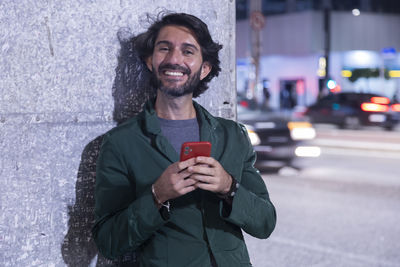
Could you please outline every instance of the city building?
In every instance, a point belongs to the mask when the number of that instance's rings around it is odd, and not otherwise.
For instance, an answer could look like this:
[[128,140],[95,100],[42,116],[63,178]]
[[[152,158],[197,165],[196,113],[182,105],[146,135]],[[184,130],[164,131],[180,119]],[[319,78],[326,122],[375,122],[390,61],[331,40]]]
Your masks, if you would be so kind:
[[[237,92],[255,99],[261,104],[265,101],[264,91],[269,91],[269,107],[276,109],[289,109],[310,105],[323,94],[341,91],[372,92],[381,94],[393,99],[400,100],[400,1],[392,0],[263,0],[260,11],[264,16],[260,24],[260,18],[255,17],[256,13],[250,6],[251,1],[237,0]],[[253,50],[256,49],[252,37],[259,33],[259,70],[257,76]]]

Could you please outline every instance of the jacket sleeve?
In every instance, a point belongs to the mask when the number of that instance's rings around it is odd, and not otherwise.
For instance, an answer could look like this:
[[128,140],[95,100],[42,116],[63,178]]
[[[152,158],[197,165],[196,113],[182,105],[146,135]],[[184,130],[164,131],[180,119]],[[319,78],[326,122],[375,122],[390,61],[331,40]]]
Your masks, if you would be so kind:
[[[244,152],[244,161],[243,168],[240,179],[235,178],[239,181],[240,185],[233,199],[231,207],[231,212],[224,219],[242,228],[247,233],[258,238],[268,238],[274,229],[276,224],[276,211],[274,206],[270,200],[267,188],[259,172],[254,166],[256,158],[256,154],[249,140],[246,130],[242,126],[242,136],[244,137],[242,141],[246,144],[246,148]],[[221,200],[220,213],[222,217],[224,217],[223,208],[224,203]]]
[[124,159],[111,139],[106,135],[103,142],[97,162],[96,173],[95,200],[95,223],[92,231],[93,237],[100,252],[107,258],[114,259],[136,249],[152,235],[165,221],[161,216],[153,200],[151,188],[147,188],[141,195],[135,197],[135,190]]

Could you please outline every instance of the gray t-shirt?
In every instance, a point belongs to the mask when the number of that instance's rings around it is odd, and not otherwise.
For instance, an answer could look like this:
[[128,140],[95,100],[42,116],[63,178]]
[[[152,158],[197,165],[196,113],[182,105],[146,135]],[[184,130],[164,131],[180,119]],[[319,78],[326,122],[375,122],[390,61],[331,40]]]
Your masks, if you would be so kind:
[[167,139],[175,149],[180,156],[180,152],[181,146],[184,142],[195,142],[200,140],[199,126],[198,122],[196,118],[192,119],[184,120],[171,120],[160,118],[158,118],[160,123],[162,133]]

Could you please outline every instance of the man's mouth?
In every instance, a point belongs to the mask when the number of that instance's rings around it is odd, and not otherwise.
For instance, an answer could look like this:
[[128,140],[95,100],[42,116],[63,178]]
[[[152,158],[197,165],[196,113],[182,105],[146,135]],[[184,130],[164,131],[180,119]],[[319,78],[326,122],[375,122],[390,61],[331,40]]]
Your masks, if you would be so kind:
[[164,74],[169,76],[180,77],[184,75],[184,73],[176,71],[164,71]]
[[159,73],[166,76],[173,78],[180,78],[184,76],[185,75],[190,75],[190,70],[182,66],[180,66],[176,64],[164,64],[159,66]]

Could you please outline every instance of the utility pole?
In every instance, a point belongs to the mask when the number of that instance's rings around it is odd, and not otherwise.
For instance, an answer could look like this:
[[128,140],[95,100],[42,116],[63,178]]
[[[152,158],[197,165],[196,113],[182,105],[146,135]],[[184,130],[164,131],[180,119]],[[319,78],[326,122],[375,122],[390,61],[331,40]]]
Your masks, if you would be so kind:
[[251,60],[254,67],[254,72],[249,78],[249,86],[247,94],[251,99],[256,99],[256,93],[257,87],[260,81],[260,67],[261,45],[261,31],[265,24],[265,19],[262,13],[262,4],[261,0],[251,0],[249,9],[250,13],[249,15],[250,19],[251,33]]
[[319,98],[328,93],[327,83],[330,78],[330,74],[329,70],[330,62],[331,40],[331,0],[326,0],[324,1],[323,12],[323,19],[324,41],[324,47],[325,69],[325,76],[323,80],[322,88],[320,88],[319,94]]

